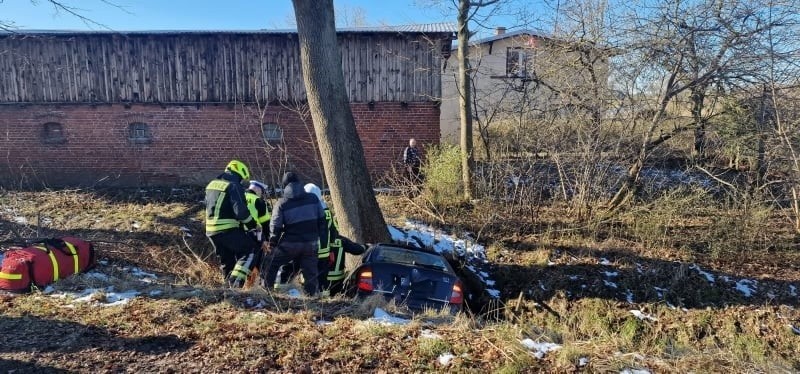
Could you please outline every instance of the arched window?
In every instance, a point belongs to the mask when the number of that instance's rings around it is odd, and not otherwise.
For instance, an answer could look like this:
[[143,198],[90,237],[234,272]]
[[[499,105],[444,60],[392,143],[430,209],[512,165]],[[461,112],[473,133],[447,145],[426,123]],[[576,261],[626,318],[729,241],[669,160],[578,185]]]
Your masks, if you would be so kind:
[[42,131],[42,142],[50,144],[60,144],[66,142],[66,137],[63,129],[63,125],[59,123],[55,122],[49,122],[43,124]]
[[283,138],[283,134],[282,130],[278,124],[274,123],[263,123],[262,126],[262,131],[264,140],[269,143],[274,143],[281,142]]

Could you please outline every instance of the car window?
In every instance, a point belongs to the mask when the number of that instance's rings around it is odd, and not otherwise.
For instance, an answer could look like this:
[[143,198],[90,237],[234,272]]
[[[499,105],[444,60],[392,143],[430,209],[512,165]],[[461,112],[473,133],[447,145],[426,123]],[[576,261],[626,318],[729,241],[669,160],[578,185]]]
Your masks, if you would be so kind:
[[380,248],[374,255],[374,261],[379,262],[392,262],[413,265],[417,265],[440,268],[443,270],[447,269],[446,261],[440,256],[427,253],[396,248]]

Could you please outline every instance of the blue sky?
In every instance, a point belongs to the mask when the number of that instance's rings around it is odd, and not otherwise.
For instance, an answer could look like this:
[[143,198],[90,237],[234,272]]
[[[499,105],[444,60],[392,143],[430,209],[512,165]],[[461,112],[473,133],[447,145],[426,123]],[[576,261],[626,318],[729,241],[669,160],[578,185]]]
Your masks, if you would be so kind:
[[[293,13],[291,0],[98,0],[61,0],[67,4],[74,6],[81,15],[115,30],[167,30],[200,29],[245,30],[267,28],[292,28]],[[388,24],[395,25],[416,23],[455,22],[455,15],[450,0],[438,1],[451,6],[436,6],[434,0],[335,0],[335,8],[340,9],[362,9],[368,24]],[[13,21],[16,27],[24,29],[103,29],[98,25],[87,24],[66,12],[56,12],[46,0],[0,0],[0,21]],[[487,26],[493,26],[514,24],[517,20],[499,14],[488,21]],[[107,3],[117,4],[120,9]],[[531,4],[535,1],[523,1]]]

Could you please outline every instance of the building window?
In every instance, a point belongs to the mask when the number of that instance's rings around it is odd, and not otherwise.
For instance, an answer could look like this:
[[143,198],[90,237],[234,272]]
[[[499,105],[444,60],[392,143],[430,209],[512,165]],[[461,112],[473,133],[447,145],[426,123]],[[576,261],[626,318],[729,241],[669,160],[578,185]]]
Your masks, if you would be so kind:
[[272,123],[263,123],[262,126],[262,131],[264,140],[270,143],[280,142],[283,138],[282,130],[278,124]]
[[515,47],[508,47],[507,50],[506,76],[510,77],[529,78],[532,67],[531,63],[533,51],[527,48]]
[[62,124],[54,122],[48,122],[43,125],[42,132],[42,139],[44,143],[53,144],[60,144],[66,142],[66,137],[65,137]]
[[151,142],[151,135],[149,127],[146,123],[137,122],[129,124],[129,142],[136,144],[146,144]]

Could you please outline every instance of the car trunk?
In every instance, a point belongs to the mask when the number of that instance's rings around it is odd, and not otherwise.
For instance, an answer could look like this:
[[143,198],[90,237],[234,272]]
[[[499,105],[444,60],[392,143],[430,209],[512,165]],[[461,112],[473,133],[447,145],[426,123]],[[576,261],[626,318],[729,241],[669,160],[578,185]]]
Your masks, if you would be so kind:
[[374,289],[374,293],[384,294],[388,299],[392,299],[399,303],[406,304],[409,308],[419,310],[427,308],[434,308],[439,309],[448,304],[456,278],[447,272],[415,266],[406,266],[394,263],[371,263],[373,277],[372,282]]

